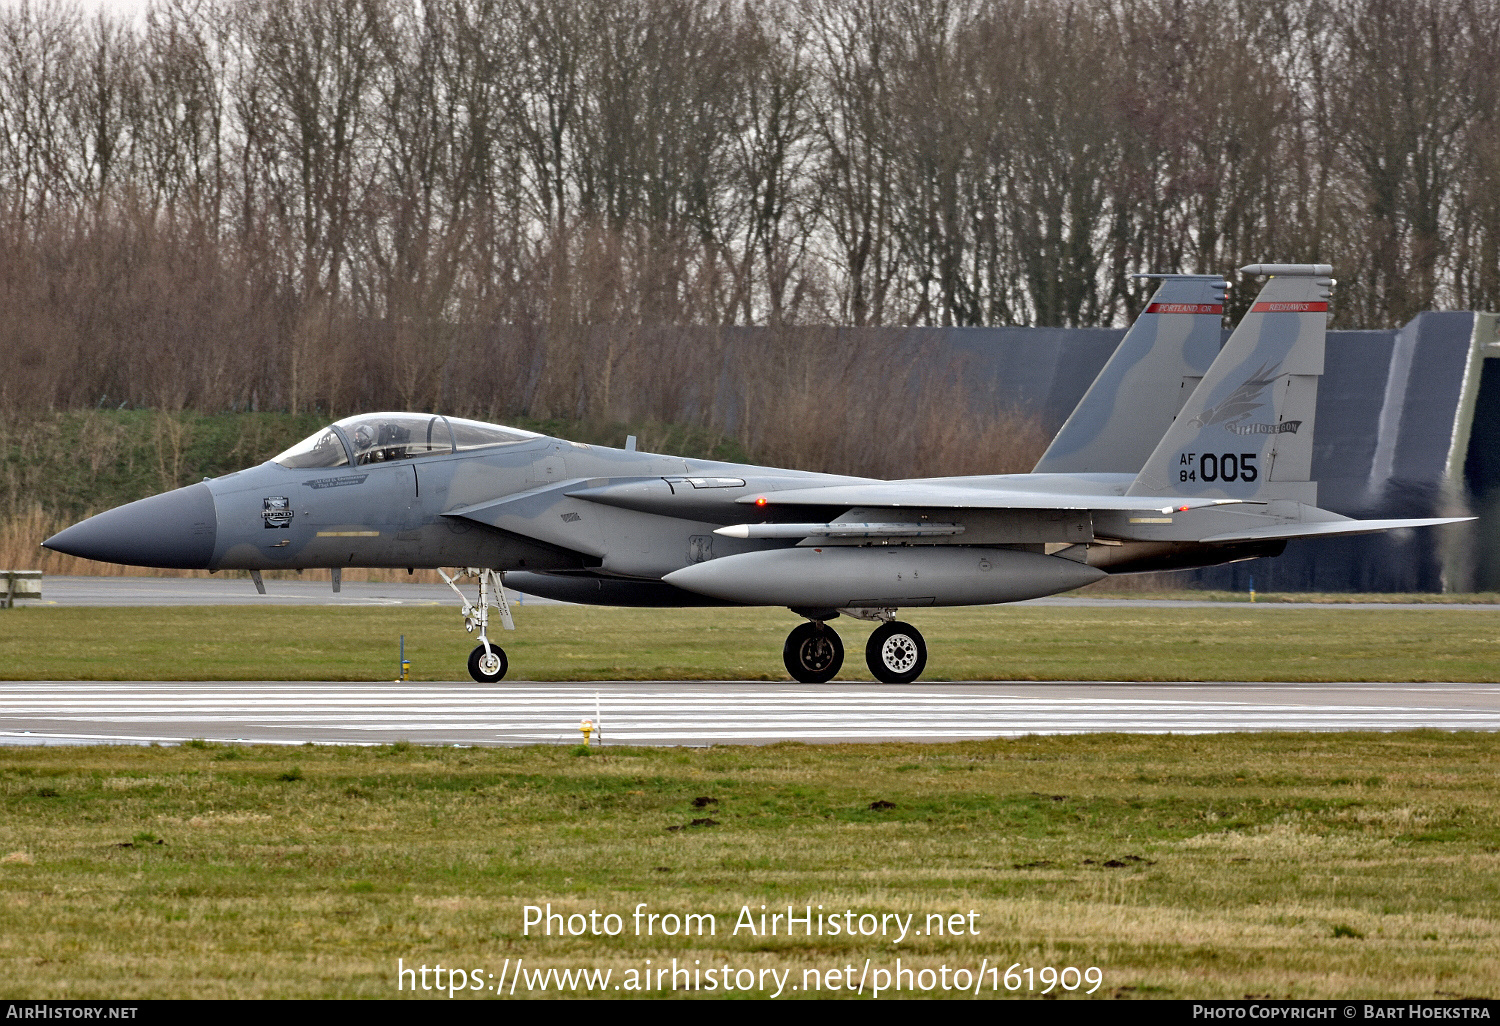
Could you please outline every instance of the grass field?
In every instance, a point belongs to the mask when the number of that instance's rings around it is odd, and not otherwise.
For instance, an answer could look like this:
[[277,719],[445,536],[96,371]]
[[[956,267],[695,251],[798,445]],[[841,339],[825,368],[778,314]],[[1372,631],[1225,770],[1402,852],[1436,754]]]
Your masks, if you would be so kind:
[[[1500,736],[1422,731],[1402,734],[1081,735],[965,743],[643,749],[226,747],[0,748],[0,998],[399,996],[397,965],[463,967],[462,985],[491,988],[505,972],[610,971],[609,996],[631,996],[647,967],[729,968],[754,996],[806,997],[813,978],[855,985],[869,959],[865,996],[901,964],[932,984],[1018,963],[1018,996],[1043,990],[1043,968],[1099,969],[1097,997],[1494,997],[1500,949]],[[926,679],[1500,680],[1495,615],[1486,611],[1298,609],[1248,603],[1209,609],[1020,607],[915,612],[933,651]],[[451,608],[24,608],[0,613],[0,664],[9,679],[380,679],[392,676],[401,632],[418,679],[455,679],[472,644]],[[534,605],[517,610],[519,632],[504,637],[518,679],[780,678],[780,642],[795,620],[783,611],[639,611]],[[761,907],[888,918],[911,916],[906,938],[734,934],[743,907],[757,924]],[[617,937],[525,935],[524,907],[550,905],[560,915],[620,915]],[[636,936],[631,913],[644,901],[647,913],[711,913],[713,936]],[[865,679],[861,650],[869,625],[842,620],[850,679]],[[513,996],[559,996],[583,989],[523,980]],[[959,935],[921,933],[937,914]]]
[[[463,967],[484,987],[508,967],[610,969],[612,987],[651,964],[777,971],[799,997],[811,971],[907,968],[1099,967],[1102,997],[1345,997],[1494,996],[1500,958],[1500,739],[1488,734],[1415,734],[1036,737],[967,744],[611,750],[582,757],[574,749],[334,748],[121,748],[0,750],[0,998],[397,996],[396,964]],[[888,916],[963,915],[963,935],[881,937],[733,935],[741,907],[761,907]],[[623,916],[618,938],[523,936],[523,906],[551,904],[554,912]],[[635,936],[629,914],[643,901],[651,913],[713,913],[713,936]]]
[[[911,611],[907,615],[926,635],[931,656],[924,680],[1024,679],[1500,681],[1500,617],[1492,612],[1435,608],[1418,610],[1297,609],[1241,602],[1220,608],[1000,607]],[[397,673],[398,639],[404,633],[415,680],[461,680],[474,638],[464,633],[452,606],[395,608],[301,607],[20,608],[0,612],[0,679],[227,679],[388,680]],[[592,607],[533,606],[518,608],[516,633],[496,631],[516,679],[786,679],[780,655],[785,634],[797,621],[784,610],[635,610]],[[842,679],[869,680],[862,647],[873,625],[845,619],[836,620],[847,649]]]

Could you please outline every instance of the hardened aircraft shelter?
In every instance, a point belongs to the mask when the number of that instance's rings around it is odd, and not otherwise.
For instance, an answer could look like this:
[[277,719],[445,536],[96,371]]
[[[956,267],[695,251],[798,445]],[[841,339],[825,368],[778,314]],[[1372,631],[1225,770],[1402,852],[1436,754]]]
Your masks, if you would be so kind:
[[[1438,532],[1407,532],[1316,541],[1291,541],[1281,557],[1184,572],[1182,578],[1204,587],[1264,591],[1467,591],[1500,589],[1500,318],[1492,313],[1426,312],[1398,330],[1328,331],[1325,372],[1319,385],[1312,477],[1319,482],[1319,506],[1358,519],[1479,515],[1479,521]],[[962,356],[975,401],[1019,408],[1038,415],[1049,433],[1057,431],[1123,336],[1124,329],[996,328],[909,329],[900,333],[905,346],[940,346]]]

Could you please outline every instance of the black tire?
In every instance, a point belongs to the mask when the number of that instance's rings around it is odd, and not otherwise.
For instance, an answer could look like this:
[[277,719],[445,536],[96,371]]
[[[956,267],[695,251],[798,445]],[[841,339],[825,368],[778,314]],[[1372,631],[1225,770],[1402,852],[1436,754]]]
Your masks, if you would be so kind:
[[909,683],[918,678],[925,667],[927,654],[924,638],[916,628],[903,622],[893,621],[882,625],[873,632],[866,645],[866,660],[871,673],[881,682],[895,684]]
[[844,649],[839,634],[824,624],[809,622],[801,625],[789,633],[784,646],[783,657],[786,668],[793,678],[802,683],[824,683],[832,679],[841,669],[844,658]]
[[[498,661],[498,666],[484,667],[482,663],[486,655],[485,645],[480,644],[471,652],[468,662],[469,671],[474,680],[481,683],[496,683],[504,677],[508,668],[508,660],[504,651],[498,646],[491,644],[490,651]],[[486,669],[493,671],[487,673]]]

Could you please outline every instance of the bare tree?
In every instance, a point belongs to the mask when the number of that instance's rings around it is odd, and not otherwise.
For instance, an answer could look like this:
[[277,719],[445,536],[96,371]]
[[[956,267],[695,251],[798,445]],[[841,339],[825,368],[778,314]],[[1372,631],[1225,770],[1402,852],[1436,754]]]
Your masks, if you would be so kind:
[[736,43],[742,62],[740,127],[731,137],[735,197],[743,207],[739,240],[724,239],[729,246],[725,258],[736,270],[735,297],[727,314],[749,324],[762,319],[774,326],[797,318],[806,294],[800,273],[817,227],[817,196],[808,175],[819,156],[810,106],[815,82],[809,63],[807,30],[788,3],[763,4],[753,13],[748,5],[738,17]]
[[1007,69],[995,73],[1017,76],[1002,113],[1008,128],[1008,158],[1004,162],[1004,201],[1023,282],[1028,318],[1038,324],[1074,326],[1099,323],[1103,310],[1098,283],[1102,269],[1107,198],[1106,186],[1117,166],[1115,135],[1107,106],[1099,101],[1113,90],[1108,71],[1116,65],[1114,36],[1074,5],[1035,6],[1014,3],[992,27],[993,54],[991,68],[1003,61]]
[[76,7],[58,0],[23,1],[0,10],[0,118],[4,118],[0,142],[5,148],[3,191],[12,212],[24,222],[33,223],[69,202],[75,154],[69,150],[70,135],[67,130],[74,67],[82,33],[82,21]]
[[1398,324],[1433,304],[1438,292],[1438,271],[1449,247],[1442,214],[1452,195],[1474,66],[1470,49],[1472,4],[1448,0],[1363,0],[1344,5],[1336,17],[1337,66],[1334,73],[1338,103],[1333,126],[1350,167],[1350,186],[1362,200],[1365,213],[1362,235],[1354,238],[1342,264],[1355,270],[1356,283],[1344,303],[1359,310],[1363,324]]
[[823,218],[834,248],[843,294],[836,316],[858,327],[887,323],[889,295],[900,267],[893,225],[896,217],[894,187],[897,139],[894,127],[889,61],[899,34],[892,10],[879,0],[808,0],[806,11],[821,82],[814,110],[825,157],[817,171]]
[[[847,333],[797,333],[798,325],[1118,324],[1138,313],[1150,290],[1129,275],[1148,270],[1222,271],[1263,259],[1329,260],[1343,277],[1338,324],[1396,324],[1426,306],[1500,304],[1500,0],[1226,0],[766,0],[149,0],[143,20],[119,20],[63,0],[18,0],[0,8],[0,335],[6,403],[339,410],[392,403],[500,415],[672,418],[708,426],[727,393],[808,411],[800,434],[783,438],[744,411],[720,424],[767,448],[795,454],[832,427],[819,390],[878,387],[839,361],[856,358]],[[755,322],[778,327],[753,346],[736,327]],[[748,352],[786,382],[758,378]],[[828,459],[874,467],[870,453]],[[1254,290],[1233,292],[1236,314]]]
[[387,15],[377,0],[330,0],[326,3],[265,0],[253,38],[253,54],[265,88],[259,172],[267,186],[290,201],[280,213],[300,244],[300,287],[304,295],[326,302],[340,298],[354,209],[362,197],[356,195],[373,148],[367,123],[377,65],[377,29]]

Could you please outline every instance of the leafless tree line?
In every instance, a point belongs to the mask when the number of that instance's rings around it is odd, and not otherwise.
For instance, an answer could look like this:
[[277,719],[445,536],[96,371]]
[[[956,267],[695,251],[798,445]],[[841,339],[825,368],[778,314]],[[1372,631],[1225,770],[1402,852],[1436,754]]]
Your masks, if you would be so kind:
[[[800,403],[826,420],[893,385],[913,389],[910,367],[884,362],[856,337],[807,325],[1121,324],[1140,310],[1148,290],[1130,274],[1151,270],[1224,271],[1258,259],[1331,261],[1343,282],[1336,319],[1345,326],[1391,326],[1428,307],[1500,307],[1500,0],[756,0],[155,0],[139,20],[85,12],[65,0],[12,0],[0,13],[0,395],[10,408],[143,404],[167,409],[437,407],[459,413],[709,420],[728,416],[746,436],[774,430],[756,418]],[[960,389],[961,367],[924,378]],[[802,429],[793,441],[816,449],[820,431]]]

